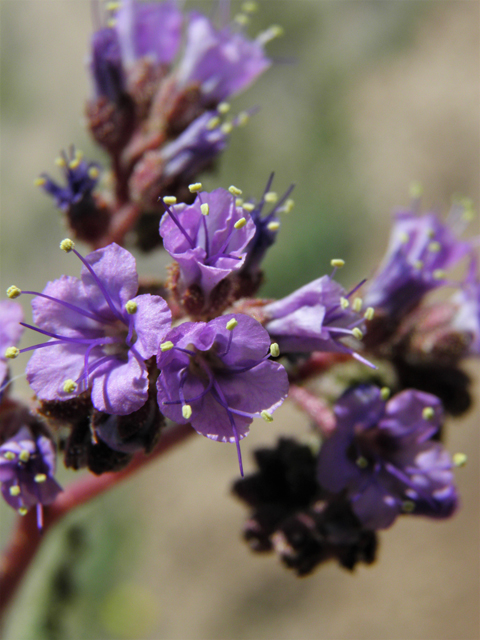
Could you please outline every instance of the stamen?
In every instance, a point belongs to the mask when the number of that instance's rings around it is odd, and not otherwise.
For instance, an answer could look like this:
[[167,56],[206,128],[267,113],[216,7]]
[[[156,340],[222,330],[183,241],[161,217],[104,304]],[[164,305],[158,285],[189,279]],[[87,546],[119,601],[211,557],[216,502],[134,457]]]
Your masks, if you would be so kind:
[[35,475],[34,480],[37,483],[44,483],[47,479],[47,478],[46,474],[42,473],[40,473]]
[[467,457],[465,453],[462,453],[458,452],[460,453],[455,453],[452,458],[453,462],[456,467],[463,467],[466,465],[467,461]]
[[389,398],[391,394],[391,390],[387,387],[383,387],[380,391],[381,398],[385,401]]
[[23,462],[23,463],[27,463],[29,461],[30,457],[30,452],[26,449],[22,449],[20,452],[19,456],[19,460]]
[[437,253],[440,252],[441,248],[441,246],[440,242],[436,241],[431,241],[428,246],[428,250],[433,253]]
[[192,414],[192,409],[190,405],[186,404],[182,406],[182,415],[185,420],[189,420],[191,418]]
[[330,262],[331,266],[335,268],[341,268],[345,265],[345,261],[341,259],[332,259]]
[[9,494],[14,497],[18,496],[21,492],[20,486],[16,485],[9,487]]
[[22,507],[18,509],[18,511],[19,515],[24,516],[28,513],[28,509],[24,507]]
[[267,224],[267,229],[270,231],[277,231],[280,227],[280,222],[276,221],[272,221]]
[[435,280],[442,280],[446,278],[446,272],[442,269],[438,269],[434,270],[432,275]]
[[134,314],[138,311],[138,306],[137,302],[133,300],[129,300],[125,305],[125,308],[128,314]]
[[286,214],[290,213],[295,205],[294,200],[292,199],[287,199],[284,205],[282,211]]
[[352,333],[357,340],[362,340],[363,336],[363,332],[357,327],[355,327],[352,329]]
[[218,112],[223,115],[229,112],[231,107],[229,103],[225,102],[222,102],[218,104],[217,109]]
[[165,202],[165,197],[163,200],[167,212],[180,231],[184,236],[190,245],[190,246],[193,250],[195,248],[195,244],[191,237],[188,234],[181,224],[176,216],[171,209],[167,206],[169,204]]
[[272,414],[265,410],[262,410],[260,414],[263,419],[268,423],[269,423],[273,422],[273,418]]
[[33,182],[34,186],[41,187],[45,185],[46,183],[46,179],[42,177],[37,177]]
[[264,195],[264,200],[266,203],[273,204],[277,202],[278,200],[278,195],[276,192],[270,191]]
[[6,293],[9,299],[14,299],[20,296],[22,292],[17,286],[13,285],[6,290]]
[[231,331],[238,325],[238,321],[234,318],[232,318],[227,322],[226,326],[227,330]]
[[198,182],[199,183],[193,183],[188,186],[189,191],[192,193],[198,193],[202,188],[202,183]]
[[66,393],[72,393],[76,390],[78,386],[75,381],[71,379],[68,379],[64,382],[63,387],[63,391]]
[[220,117],[216,116],[213,116],[208,122],[206,126],[207,130],[212,130],[216,128],[220,125],[221,121]]
[[228,135],[232,132],[233,128],[233,124],[230,122],[224,122],[221,126],[220,128],[222,133],[226,135]]
[[280,356],[280,351],[278,343],[272,343],[270,347],[270,355],[275,358]]
[[349,306],[349,300],[344,297],[340,297],[340,305],[345,311]]
[[244,227],[247,223],[247,222],[246,218],[242,217],[234,224],[234,228],[238,230]]
[[231,185],[228,189],[228,190],[232,195],[237,196],[237,197],[242,195],[242,191],[233,185]]
[[7,460],[12,461],[16,459],[16,456],[14,452],[10,451],[6,451],[3,455],[3,457]]
[[13,346],[7,348],[4,355],[6,359],[13,359],[17,358],[20,353],[19,349]]
[[362,308],[363,302],[361,298],[358,297],[354,299],[352,306],[352,309],[359,314]]
[[98,178],[99,176],[99,171],[97,167],[93,166],[88,169],[88,176],[92,179],[94,180]]
[[67,253],[71,252],[74,248],[75,244],[71,239],[67,238],[63,240],[62,240],[59,245],[61,250]]
[[177,198],[174,196],[167,196],[163,197],[163,202],[168,205],[173,205],[177,203]]
[[435,412],[433,408],[434,407],[425,407],[422,411],[422,418],[425,420],[432,420],[435,416]]
[[200,208],[202,215],[207,216],[209,215],[209,205],[208,203],[205,203],[201,204]]
[[364,314],[364,318],[369,321],[373,320],[375,314],[375,310],[374,307],[368,307],[365,312]]
[[236,198],[235,201],[235,206],[238,207],[242,207],[243,205],[244,200],[241,198]]
[[248,212],[252,212],[255,208],[255,205],[252,203],[244,203],[242,206],[242,208]]

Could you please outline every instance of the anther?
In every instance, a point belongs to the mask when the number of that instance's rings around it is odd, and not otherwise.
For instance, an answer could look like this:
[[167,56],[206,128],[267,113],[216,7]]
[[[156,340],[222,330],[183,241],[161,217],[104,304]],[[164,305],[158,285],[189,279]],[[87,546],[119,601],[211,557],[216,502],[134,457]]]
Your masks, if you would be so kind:
[[46,179],[41,177],[37,177],[33,182],[34,186],[41,187],[45,185],[46,183]]
[[402,232],[399,237],[400,237],[400,242],[401,240],[402,244],[406,244],[408,243],[410,238],[408,234],[406,232]]
[[273,204],[277,202],[278,200],[278,194],[275,192],[267,192],[264,196],[264,201],[267,203]]
[[92,179],[97,179],[99,176],[99,170],[97,167],[93,166],[88,169],[88,176]]
[[340,297],[340,304],[343,310],[348,308],[350,304],[348,299],[344,297]]
[[269,423],[273,422],[273,417],[268,411],[264,410],[262,410],[260,415],[265,421]]
[[195,193],[199,192],[202,188],[203,187],[202,183],[198,182],[199,183],[193,183],[188,186],[188,188],[191,193]]
[[409,189],[409,193],[410,197],[417,199],[421,197],[423,193],[423,188],[420,182],[417,181],[413,181],[410,185]]
[[109,11],[114,11],[121,7],[121,2],[115,1],[111,1],[106,4],[106,9]]
[[78,385],[76,384],[74,380],[70,379],[68,379],[64,382],[63,387],[63,391],[66,393],[72,393],[76,390]]
[[331,266],[335,268],[341,268],[345,265],[345,261],[341,259],[332,259],[330,262]]
[[16,485],[9,487],[9,491],[10,495],[15,497],[19,495],[21,492],[20,486]]
[[459,452],[454,454],[452,458],[453,462],[456,467],[463,467],[466,465],[467,461],[467,457],[465,453],[464,453]]
[[16,459],[16,457],[15,453],[11,451],[8,451],[4,453],[3,456],[6,460],[12,461]]
[[109,18],[107,21],[107,25],[109,28],[113,28],[116,26],[117,22],[118,21],[114,18]]
[[255,208],[255,205],[252,203],[244,203],[242,206],[242,208],[248,212],[252,212]]
[[28,513],[28,509],[24,507],[22,507],[18,509],[18,511],[19,515],[24,516]]
[[235,206],[238,207],[242,207],[243,205],[243,198],[236,198],[235,201]]
[[255,2],[251,1],[247,1],[242,4],[241,8],[244,12],[249,13],[253,13],[257,11],[258,9],[258,4]]
[[167,341],[160,344],[160,350],[163,352],[168,351],[174,348],[174,345],[172,341]]
[[20,452],[19,456],[19,460],[24,463],[26,463],[29,461],[30,457],[30,453],[28,450],[24,449],[23,448]]
[[295,204],[294,200],[289,198],[290,199],[287,199],[282,208],[282,209],[286,214],[290,213],[293,208],[295,205]]
[[284,30],[281,26],[277,25],[273,25],[265,31],[261,33],[257,36],[257,40],[262,44],[265,44],[270,41],[274,39],[283,35]]
[[373,320],[375,313],[374,307],[368,307],[365,312],[364,314],[364,318],[369,321]]
[[424,265],[423,261],[420,260],[416,260],[413,264],[414,268],[418,270],[420,270],[422,269]]
[[360,313],[363,303],[362,299],[358,297],[356,297],[353,302],[352,307],[352,308],[355,312]]
[[428,246],[428,250],[433,253],[438,253],[441,249],[441,244],[437,241],[431,241]]
[[220,102],[217,107],[217,111],[221,114],[225,114],[228,113],[231,107],[229,103],[225,102]]
[[67,238],[60,242],[60,249],[66,253],[72,252],[73,248],[74,250],[75,244],[71,239]]
[[64,158],[60,156],[56,158],[54,162],[55,165],[61,168],[63,168],[66,166],[66,162]]
[[381,388],[380,393],[382,400],[387,401],[391,394],[391,392],[390,388],[386,387],[387,386]]
[[168,205],[173,205],[177,203],[177,198],[174,196],[167,196],[163,197],[163,202]]
[[44,483],[47,479],[47,478],[46,474],[42,473],[40,473],[35,475],[34,480],[37,483]]
[[242,217],[234,224],[234,228],[238,230],[239,229],[243,228],[247,223],[247,222],[246,218]]
[[138,309],[138,305],[136,301],[132,300],[130,300],[125,304],[125,308],[128,314],[132,314],[131,315],[136,313]]
[[239,13],[241,14],[237,14],[234,18],[234,21],[238,24],[242,26],[244,26],[248,24],[250,20],[248,16],[242,13]]
[[402,504],[402,511],[406,513],[412,513],[415,509],[415,504],[414,502],[409,500],[405,500]]
[[230,122],[226,122],[221,125],[220,129],[223,134],[228,135],[232,132],[233,128],[233,124]]
[[231,331],[238,325],[238,321],[234,318],[232,318],[227,322],[226,327],[226,329],[230,331]]
[[240,196],[242,195],[242,191],[233,185],[231,185],[228,189],[228,190],[232,195],[236,196]]
[[352,329],[352,333],[354,337],[358,340],[362,340],[363,336],[363,332],[357,327],[355,327]]
[[279,357],[280,353],[280,351],[278,343],[272,343],[270,347],[270,355],[273,357]]
[[190,405],[186,404],[182,406],[182,415],[185,420],[189,420],[191,418],[192,414],[192,409]]
[[4,355],[6,359],[13,359],[17,358],[20,353],[19,349],[13,346],[7,348]]
[[367,467],[368,467],[368,460],[363,456],[359,456],[356,460],[356,462],[357,466],[363,469]]
[[68,167],[72,170],[74,170],[79,167],[81,160],[80,158],[75,158],[69,162]]
[[280,227],[280,222],[276,221],[273,221],[267,224],[267,229],[270,231],[277,231]]
[[435,269],[437,270],[434,270],[432,275],[435,280],[442,280],[446,278],[446,273],[444,270],[440,269]]
[[209,205],[208,203],[205,203],[201,204],[200,208],[202,215],[206,216],[209,215]]
[[14,285],[11,285],[6,291],[8,298],[13,299],[14,299],[20,296],[22,292],[21,289]]
[[221,119],[217,116],[213,116],[208,122],[206,126],[206,127],[208,130],[212,130],[216,128],[220,125],[221,121]]
[[425,407],[422,411],[422,418],[425,420],[432,420],[435,416],[435,412],[433,408],[428,406],[429,407]]
[[240,112],[237,117],[237,122],[238,126],[245,126],[248,122],[250,117],[248,113],[246,112]]

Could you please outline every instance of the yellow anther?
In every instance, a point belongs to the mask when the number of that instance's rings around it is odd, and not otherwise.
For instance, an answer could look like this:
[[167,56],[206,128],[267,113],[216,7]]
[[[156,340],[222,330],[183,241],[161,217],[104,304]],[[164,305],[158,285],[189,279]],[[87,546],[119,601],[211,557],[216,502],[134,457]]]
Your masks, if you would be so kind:
[[246,112],[240,112],[237,117],[237,122],[238,126],[245,126],[248,122],[250,118],[249,114]]
[[356,327],[352,329],[352,333],[354,337],[358,340],[362,340],[363,336],[363,332],[357,327]]
[[76,384],[74,380],[70,379],[68,379],[64,382],[63,387],[63,391],[66,393],[72,393],[76,390],[78,385]]
[[424,265],[423,261],[419,260],[416,260],[413,264],[414,268],[418,269],[416,270],[420,270],[422,269]]
[[46,182],[45,178],[39,177],[38,177],[33,181],[34,186],[41,187],[45,185],[46,183]]
[[238,230],[239,229],[243,228],[247,223],[247,222],[246,218],[242,217],[234,224],[234,228]]
[[91,166],[88,170],[88,176],[92,179],[96,179],[99,177],[99,173],[100,173],[98,168],[94,166]]
[[429,251],[434,253],[438,253],[441,249],[441,244],[437,241],[433,241],[429,243],[428,248]]
[[174,196],[167,196],[163,197],[163,202],[168,205],[173,205],[177,203],[177,198]]
[[220,102],[217,107],[217,111],[221,114],[225,114],[229,112],[231,107],[229,103],[225,102]]
[[130,300],[125,304],[125,308],[128,314],[134,314],[138,311],[138,306],[137,302],[133,300]]
[[28,513],[28,509],[24,507],[22,507],[18,509],[18,511],[19,515],[24,516]]
[[284,30],[281,26],[277,25],[272,25],[265,31],[259,34],[257,39],[262,45],[274,39],[283,35],[284,34]]
[[270,347],[270,355],[273,357],[279,357],[280,353],[280,351],[278,343],[272,343]]
[[280,222],[276,221],[273,221],[267,224],[267,229],[270,231],[277,231],[280,227]]
[[238,13],[234,18],[234,21],[242,26],[244,26],[248,24],[250,20],[248,16],[242,13]]
[[46,474],[42,473],[40,473],[35,475],[34,480],[37,483],[44,483],[47,479],[47,478]]
[[119,2],[111,1],[106,4],[106,9],[109,11],[114,11],[118,9],[121,5],[121,3]]
[[160,348],[162,352],[168,351],[174,348],[174,345],[172,341],[167,341],[160,344]]
[[278,194],[275,192],[267,192],[264,197],[264,201],[267,203],[273,204],[277,202],[278,200]]
[[11,285],[6,291],[8,298],[13,299],[14,299],[20,296],[22,292],[21,289],[14,285]]
[[340,297],[340,304],[343,310],[349,308],[350,304],[347,298],[343,297]]
[[4,353],[5,358],[9,359],[13,359],[17,358],[20,353],[19,349],[14,346],[10,347],[8,347],[5,351],[5,355]]
[[345,261],[341,259],[332,259],[330,262],[331,266],[335,268],[341,268],[345,265]]
[[9,487],[9,492],[11,496],[18,496],[21,492],[20,486],[16,485]]
[[405,500],[402,504],[402,511],[406,513],[412,513],[415,509],[415,504],[413,501],[409,500]]
[[364,318],[369,321],[373,320],[375,314],[375,310],[374,307],[368,307],[365,312],[364,314]]
[[246,212],[251,212],[255,209],[255,205],[252,203],[244,203],[242,206],[244,210],[248,211]]
[[74,170],[74,169],[78,168],[81,162],[81,160],[80,158],[76,158],[72,160],[71,160],[68,165],[70,169]]
[[399,237],[400,237],[400,241],[404,244],[406,244],[408,243],[410,239],[409,235],[405,232],[402,232]]
[[263,410],[260,415],[265,421],[269,423],[273,422],[273,417],[268,411],[264,410]]
[[74,248],[75,244],[71,239],[67,238],[63,240],[62,240],[59,245],[61,250],[67,253],[71,252]]
[[16,456],[14,452],[8,451],[4,453],[3,456],[6,460],[12,461],[16,459]]
[[355,312],[360,313],[363,303],[362,299],[358,297],[356,297],[353,302],[352,307],[352,308]]
[[208,130],[212,130],[216,128],[220,125],[221,121],[221,119],[217,116],[213,116],[208,122],[206,126],[206,127]]
[[427,236],[430,238],[434,238],[435,234],[435,231],[433,229],[429,229],[427,232]]
[[356,464],[361,468],[365,468],[368,467],[368,460],[363,456],[359,456],[356,460]]
[[382,399],[382,400],[387,401],[391,394],[391,392],[390,388],[386,387],[382,387],[380,391],[380,395]]
[[233,185],[231,185],[228,189],[228,190],[232,195],[237,196],[237,197],[242,195],[242,190],[239,189]]
[[227,330],[231,331],[238,325],[238,321],[234,318],[232,318],[227,322],[226,326]]
[[441,269],[437,269],[436,271],[435,269],[432,275],[434,279],[438,280],[442,280],[446,278],[446,273],[445,271]]
[[422,411],[422,418],[425,420],[432,420],[435,416],[435,412],[433,408],[428,406],[429,407],[425,407]]
[[241,8],[244,12],[249,13],[253,13],[257,11],[258,9],[258,5],[256,2],[252,1],[247,1],[242,4]]
[[469,198],[461,198],[460,203],[464,209],[462,216],[462,219],[468,222],[472,221],[475,217],[475,212],[474,205],[473,201]]
[[66,162],[64,158],[60,156],[56,158],[54,162],[56,166],[60,167],[62,168],[66,166]]
[[186,404],[182,406],[182,415],[185,420],[189,420],[191,418],[192,414],[192,409],[190,405]]
[[232,132],[233,128],[233,124],[230,122],[226,122],[222,124],[220,128],[222,133],[226,135],[228,135]]
[[240,207],[244,206],[243,205],[243,198],[236,198],[235,201],[235,206]]
[[414,181],[410,184],[409,191],[409,196],[416,199],[421,197],[423,193],[423,188],[420,182],[416,181]]
[[200,208],[202,215],[206,216],[209,215],[209,205],[208,203],[205,203],[201,204]]
[[196,193],[200,191],[203,187],[202,183],[198,182],[199,183],[193,183],[188,186],[189,191],[192,193]]
[[113,28],[115,27],[117,22],[115,18],[112,17],[107,20],[107,25],[109,28]]
[[460,453],[455,453],[452,458],[453,462],[456,467],[463,467],[466,465],[467,461],[467,457],[465,453],[458,452]]
[[29,461],[30,457],[30,452],[26,449],[22,449],[20,452],[19,457],[20,461],[24,462],[25,463]]
[[282,211],[287,214],[291,212],[291,211],[295,205],[295,204],[294,200],[289,198],[290,199],[287,199],[282,208]]

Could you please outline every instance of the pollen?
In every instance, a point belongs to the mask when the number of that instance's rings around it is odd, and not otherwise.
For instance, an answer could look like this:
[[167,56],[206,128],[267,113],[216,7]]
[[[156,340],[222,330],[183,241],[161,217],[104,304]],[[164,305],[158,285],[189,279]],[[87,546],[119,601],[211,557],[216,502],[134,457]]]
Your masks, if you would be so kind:
[[11,285],[6,291],[8,298],[13,299],[14,299],[20,296],[22,292],[21,289],[14,285]]
[[34,186],[41,187],[45,185],[46,183],[46,179],[41,177],[37,177],[33,182]]
[[217,116],[213,116],[208,122],[206,126],[206,127],[208,130],[212,130],[216,128],[220,125],[221,121],[219,117]]
[[238,230],[239,229],[243,228],[247,223],[247,222],[246,218],[242,217],[234,224],[234,228]]
[[173,205],[177,203],[177,198],[174,196],[166,196],[163,198],[163,202],[168,205]]
[[352,333],[354,337],[358,340],[362,340],[363,336],[363,332],[357,327],[355,327],[352,329]]
[[66,253],[70,252],[74,249],[75,245],[75,244],[71,239],[67,238],[63,240],[62,240],[60,244],[60,249]]
[[330,263],[332,267],[337,268],[341,268],[345,265],[345,261],[341,259],[332,259]]
[[200,191],[203,187],[202,183],[198,182],[199,183],[193,183],[188,186],[189,191],[192,193],[196,193]]
[[264,197],[264,201],[267,203],[273,204],[277,202],[278,200],[278,194],[275,192],[267,192]]
[[280,353],[280,351],[278,343],[272,343],[270,347],[270,355],[273,357],[279,357]]
[[433,408],[428,406],[429,407],[425,407],[422,411],[422,418],[425,420],[432,420],[435,416],[435,412]]
[[168,351],[174,348],[174,345],[172,341],[167,341],[160,344],[160,350],[163,352]]
[[359,314],[362,308],[363,302],[361,298],[358,297],[354,299],[352,306],[352,309]]
[[9,359],[13,359],[17,358],[20,353],[19,349],[13,346],[12,347],[8,347],[5,352],[5,358]]
[[369,321],[373,320],[375,314],[375,310],[374,307],[368,307],[365,312],[364,315],[365,319]]
[[18,510],[19,515],[24,516],[28,513],[28,509],[24,507],[20,508]]
[[391,394],[391,392],[390,388],[386,387],[387,386],[381,388],[380,393],[382,400],[387,401]]
[[209,215],[209,205],[208,203],[205,203],[201,204],[200,208],[202,215],[207,216]]
[[16,457],[15,453],[11,451],[8,451],[4,453],[3,456],[6,460],[12,461],[16,459]]
[[19,460],[24,463],[26,463],[29,461],[30,457],[30,452],[26,449],[22,449],[20,452],[19,456]]
[[239,189],[233,185],[231,185],[228,189],[228,190],[232,195],[237,196],[237,197],[242,195],[242,190]]
[[20,486],[16,485],[9,487],[9,491],[10,495],[15,497],[19,495],[21,492]]
[[227,330],[231,331],[238,325],[238,321],[234,318],[232,318],[227,322],[226,326]]
[[74,380],[70,379],[68,379],[64,382],[63,387],[63,391],[66,393],[72,393],[77,390],[77,385]]
[[229,112],[231,107],[229,103],[225,102],[222,102],[218,104],[217,111],[221,114],[225,114]]
[[440,269],[435,269],[432,275],[435,280],[442,280],[446,278],[446,273],[444,270]]
[[242,206],[242,208],[248,212],[252,212],[255,208],[255,205],[252,203],[244,203]]
[[34,480],[37,483],[44,483],[47,479],[47,478],[46,474],[42,473],[40,473],[35,475]]
[[273,416],[268,411],[264,410],[263,410],[260,415],[267,423],[269,423],[273,422]]
[[458,452],[460,453],[455,453],[452,458],[453,462],[456,467],[463,467],[466,465],[467,461],[467,457],[465,453]]
[[267,224],[267,229],[270,231],[278,231],[278,230],[280,227],[280,222],[276,221],[273,221]]
[[125,308],[127,312],[127,313],[131,315],[136,313],[138,309],[138,305],[136,301],[132,300],[130,300],[125,304]]
[[192,414],[192,409],[190,405],[186,404],[182,406],[182,415],[185,420],[189,420],[191,418]]
[[340,304],[343,310],[349,308],[350,304],[347,298],[343,297],[340,297]]

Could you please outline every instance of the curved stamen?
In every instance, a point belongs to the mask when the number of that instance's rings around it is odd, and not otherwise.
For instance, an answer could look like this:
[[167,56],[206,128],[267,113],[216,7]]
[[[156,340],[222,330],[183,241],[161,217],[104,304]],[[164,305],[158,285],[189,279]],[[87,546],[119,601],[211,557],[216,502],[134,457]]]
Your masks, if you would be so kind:
[[243,477],[243,466],[240,445],[238,433],[232,413],[221,388],[217,382],[213,379],[213,386],[216,393],[212,393],[212,395],[219,404],[224,407],[227,412],[232,428],[236,446],[239,465],[240,471],[241,476]]
[[111,320],[104,318],[100,315],[89,312],[75,305],[68,303],[64,301],[50,296],[46,294],[32,291],[26,291],[22,290],[22,294],[28,294],[44,298],[50,300],[59,304],[67,308],[95,321],[108,322],[112,322]]
[[176,216],[172,211],[168,205],[162,200],[162,202],[167,212],[171,218],[182,234],[186,239],[190,245],[191,249],[194,249],[196,245],[192,239],[184,228],[181,224]]

